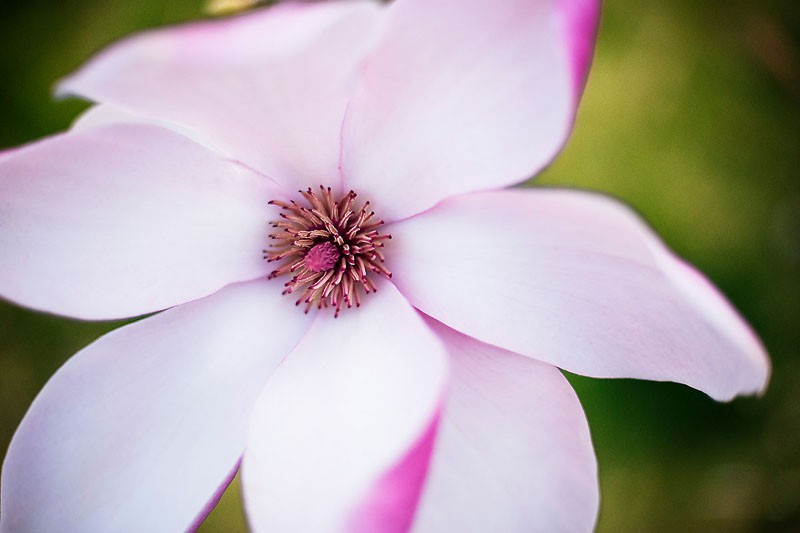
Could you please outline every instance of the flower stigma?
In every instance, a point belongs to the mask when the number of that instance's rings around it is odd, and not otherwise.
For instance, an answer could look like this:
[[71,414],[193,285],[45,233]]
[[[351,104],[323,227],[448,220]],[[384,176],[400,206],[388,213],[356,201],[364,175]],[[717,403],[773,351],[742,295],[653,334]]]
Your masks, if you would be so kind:
[[357,193],[350,191],[338,200],[330,187],[320,186],[319,192],[309,189],[300,192],[303,202],[273,200],[268,204],[281,207],[280,220],[271,222],[274,232],[268,236],[272,241],[269,250],[264,250],[264,257],[269,262],[282,262],[280,266],[269,274],[268,279],[289,275],[293,276],[284,285],[283,294],[301,294],[294,305],[305,304],[306,314],[315,306],[319,309],[332,307],[336,318],[342,309],[360,306],[360,291],[369,294],[378,290],[371,278],[372,274],[389,278],[393,275],[384,265],[385,258],[381,250],[392,235],[382,234],[377,230],[385,221],[375,219],[375,212],[370,210],[370,202],[365,202],[359,209],[355,204]]

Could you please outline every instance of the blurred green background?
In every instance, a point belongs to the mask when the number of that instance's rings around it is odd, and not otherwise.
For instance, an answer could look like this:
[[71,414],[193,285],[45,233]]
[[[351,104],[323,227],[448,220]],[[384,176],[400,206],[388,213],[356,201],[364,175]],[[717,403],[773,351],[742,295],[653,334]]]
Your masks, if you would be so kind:
[[[610,0],[605,4],[596,57],[574,134],[565,151],[537,182],[595,189],[620,197],[636,208],[678,253],[703,270],[729,297],[760,334],[773,357],[773,378],[766,396],[719,404],[692,389],[672,384],[571,377],[588,415],[600,465],[602,504],[599,531],[800,531],[800,160],[800,3],[795,0],[674,0],[670,1]],[[0,2],[0,148],[16,145],[65,129],[85,103],[52,101],[52,85],[103,46],[133,31],[204,16],[204,0],[85,0]],[[46,316],[0,303],[0,449],[4,452],[15,429],[40,387],[70,355],[117,323],[89,324]],[[202,529],[206,531],[235,531],[245,529],[236,483]]]

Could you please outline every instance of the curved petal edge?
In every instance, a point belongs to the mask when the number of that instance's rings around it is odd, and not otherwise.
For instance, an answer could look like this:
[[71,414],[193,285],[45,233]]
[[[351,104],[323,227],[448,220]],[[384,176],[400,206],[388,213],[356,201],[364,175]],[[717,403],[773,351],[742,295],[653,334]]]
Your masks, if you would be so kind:
[[468,532],[499,531],[511,533],[534,531],[591,531],[596,523],[599,505],[599,489],[596,460],[586,419],[577,396],[563,375],[553,366],[482,343],[429,318],[429,324],[444,342],[450,355],[451,381],[430,473],[413,531],[419,533],[451,531]]
[[389,257],[397,286],[416,307],[453,328],[488,343],[553,364],[568,371],[593,377],[634,378],[681,382],[703,391],[719,401],[763,391],[768,380],[770,365],[765,349],[748,325],[712,284],[674,255],[636,214],[615,200],[593,193],[556,189],[532,189],[473,194],[451,199],[427,212],[386,228],[394,237]]
[[146,123],[109,124],[60,135],[11,151],[0,163],[0,295],[16,303],[48,312],[84,319],[113,319],[149,313],[209,295],[228,284],[268,275],[269,268],[262,254],[269,228],[267,202],[283,195],[269,180],[221,157],[176,132]]

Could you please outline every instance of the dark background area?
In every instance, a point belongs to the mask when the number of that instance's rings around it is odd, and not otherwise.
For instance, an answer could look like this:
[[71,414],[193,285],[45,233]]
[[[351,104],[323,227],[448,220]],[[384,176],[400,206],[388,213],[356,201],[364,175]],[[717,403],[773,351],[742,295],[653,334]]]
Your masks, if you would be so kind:
[[[605,6],[594,64],[573,137],[561,156],[535,183],[595,189],[617,196],[635,207],[674,250],[704,271],[723,290],[761,336],[773,359],[773,377],[766,395],[719,405],[701,393],[676,384],[570,377],[586,409],[599,459],[602,497],[599,531],[800,531],[800,202],[800,4],[795,0],[674,0],[670,1],[608,0]],[[55,102],[50,95],[54,83],[108,43],[140,29],[204,17],[204,0],[88,0],[0,2],[0,148],[17,145],[67,128],[86,104],[76,101]],[[3,454],[19,421],[43,384],[70,355],[118,323],[91,324],[41,315],[0,302],[0,448]],[[205,531],[236,531],[244,528],[236,483],[204,526]]]

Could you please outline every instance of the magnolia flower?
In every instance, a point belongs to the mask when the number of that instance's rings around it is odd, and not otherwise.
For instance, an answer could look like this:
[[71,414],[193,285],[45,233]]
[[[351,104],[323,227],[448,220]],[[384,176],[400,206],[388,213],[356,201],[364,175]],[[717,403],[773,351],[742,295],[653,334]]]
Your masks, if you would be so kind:
[[593,0],[398,0],[388,7],[369,1],[351,0],[325,4],[288,4],[240,17],[145,33],[114,45],[60,85],[59,91],[99,102],[70,131],[0,155],[0,293],[16,304],[91,321],[139,316],[164,310],[105,335],[70,359],[40,392],[13,438],[2,471],[1,531],[176,531],[194,527],[202,521],[240,465],[248,520],[255,531],[579,531],[593,528],[598,510],[597,470],[588,427],[577,397],[557,367],[586,376],[638,378],[686,383],[721,401],[764,389],[770,364],[756,336],[707,280],[672,254],[631,210],[598,194],[564,190],[500,190],[536,173],[551,160],[567,138],[590,60],[599,7]]

